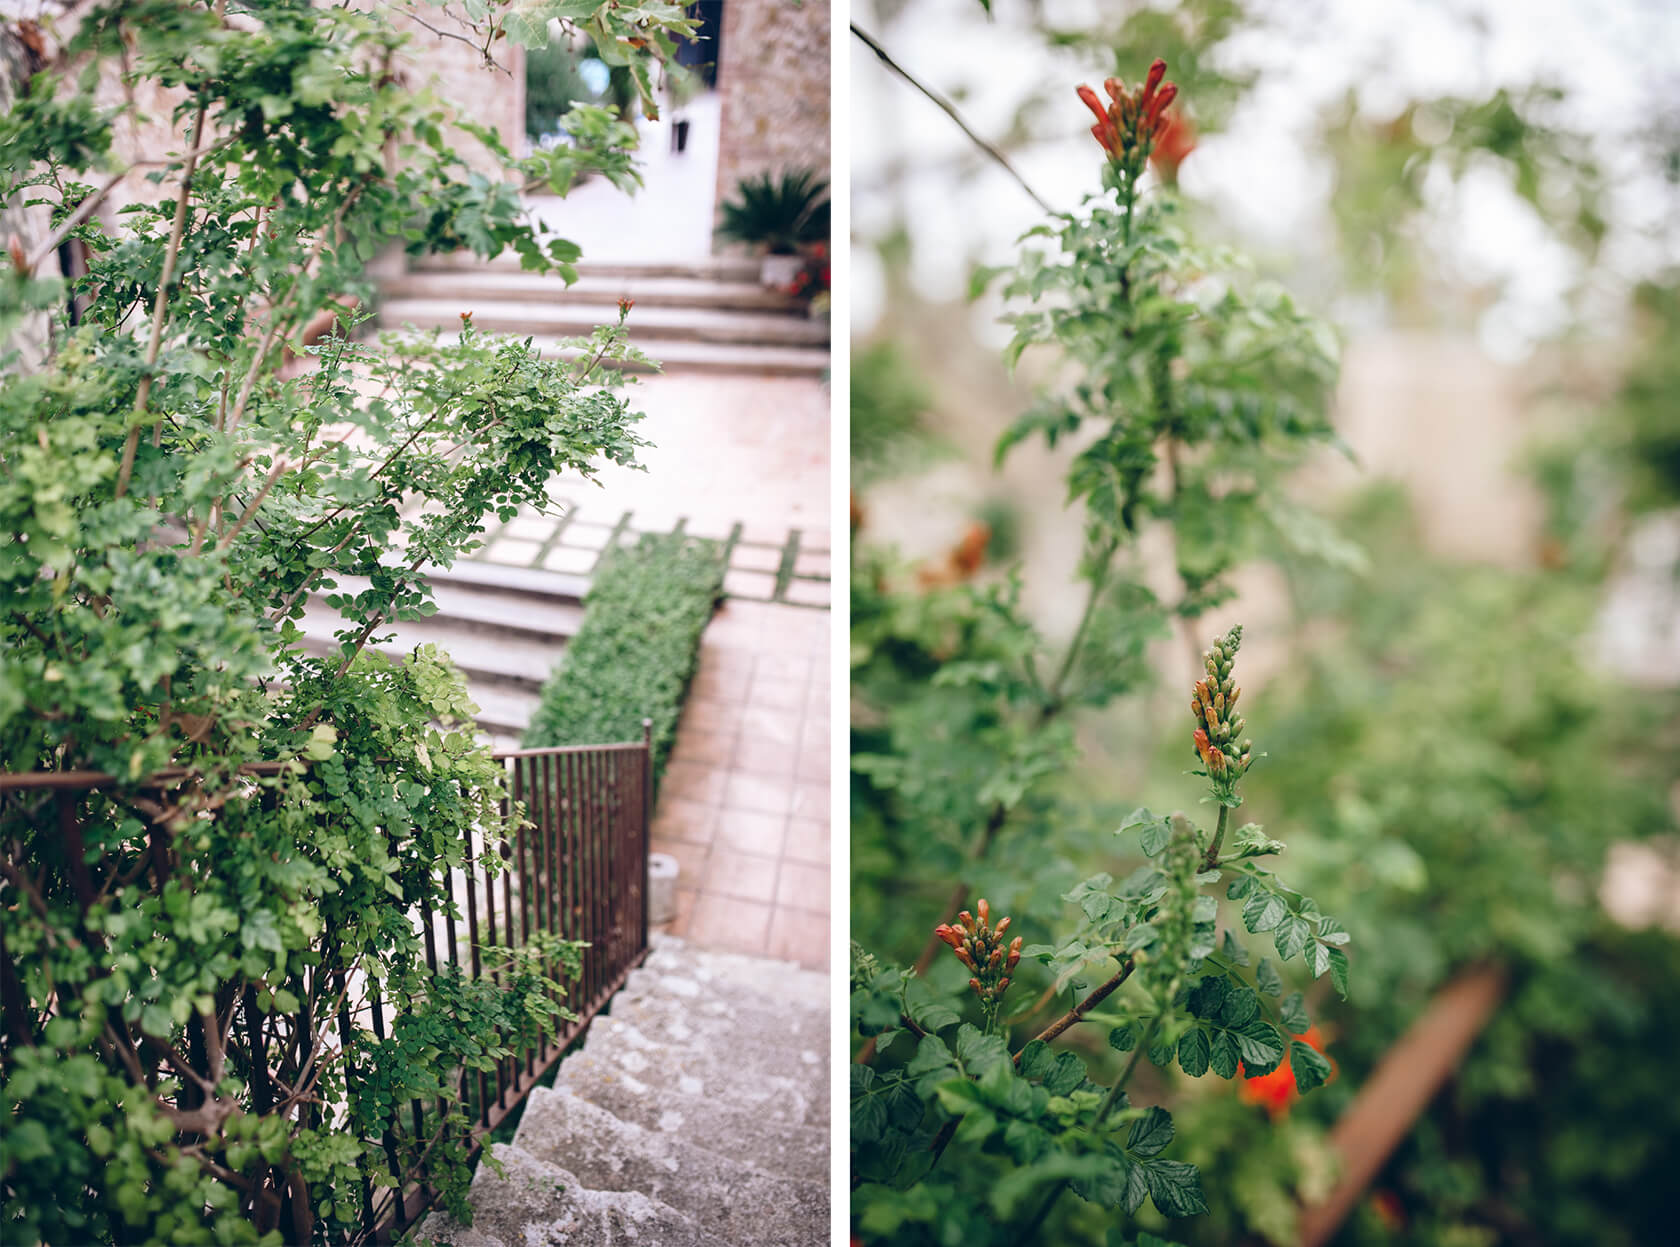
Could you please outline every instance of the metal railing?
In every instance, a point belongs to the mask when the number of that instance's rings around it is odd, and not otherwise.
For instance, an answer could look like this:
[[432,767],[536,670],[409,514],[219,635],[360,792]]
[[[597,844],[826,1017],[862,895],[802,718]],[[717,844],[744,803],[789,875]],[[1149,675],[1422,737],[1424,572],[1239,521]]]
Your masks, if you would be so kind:
[[[508,770],[508,800],[526,806],[526,821],[506,837],[489,842],[479,828],[469,828],[464,867],[446,872],[441,883],[454,919],[423,904],[410,913],[423,939],[425,961],[433,973],[451,965],[472,978],[498,977],[484,950],[526,947],[544,935],[585,943],[579,974],[560,1002],[577,1018],[560,1022],[556,1036],[513,1049],[488,1072],[463,1069],[457,1077],[458,1103],[472,1125],[467,1137],[454,1139],[472,1154],[524,1101],[645,956],[648,945],[648,851],[654,787],[650,724],[638,742],[511,751],[494,755]],[[435,1205],[438,1193],[419,1176],[406,1172],[401,1158],[426,1153],[440,1136],[445,1103],[411,1101],[379,1140],[398,1182],[394,1191],[362,1182],[363,1225],[353,1241],[387,1243],[401,1236]],[[0,810],[16,818],[27,800],[29,821],[55,827],[71,891],[84,905],[92,893],[87,887],[80,804],[92,792],[115,786],[109,775],[62,772],[0,775]],[[337,972],[331,987],[340,1009],[330,1022],[303,1015],[287,1019],[284,1031],[297,1036],[333,1029],[341,1052],[358,1019],[381,1041],[388,1036],[386,1005],[376,983]],[[284,1102],[266,1056],[285,1035],[265,1034],[253,987],[229,1006],[229,1039],[265,1059],[250,1062],[249,1108],[265,1114]],[[21,997],[17,968],[0,949],[6,1023],[0,1049],[28,1040],[35,1012]],[[194,1063],[205,1057],[206,1027],[189,1023],[186,1048]],[[298,1103],[310,1125],[331,1118],[345,1106]],[[258,1223],[276,1217],[288,1194],[280,1189],[268,1199],[266,1216],[248,1199]],[[185,1080],[177,1108],[190,1109],[203,1102],[203,1094]],[[0,858],[13,853],[16,839],[0,845]],[[493,853],[507,869],[485,869]]]

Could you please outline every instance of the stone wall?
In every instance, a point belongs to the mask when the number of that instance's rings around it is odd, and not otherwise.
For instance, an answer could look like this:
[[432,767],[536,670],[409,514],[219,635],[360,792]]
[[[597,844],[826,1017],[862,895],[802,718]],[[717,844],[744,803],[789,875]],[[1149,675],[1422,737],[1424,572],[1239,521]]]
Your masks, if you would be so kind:
[[768,171],[810,166],[826,177],[830,171],[830,68],[831,12],[827,0],[724,0],[718,76],[722,102],[722,126],[715,204],[731,194],[741,178]]

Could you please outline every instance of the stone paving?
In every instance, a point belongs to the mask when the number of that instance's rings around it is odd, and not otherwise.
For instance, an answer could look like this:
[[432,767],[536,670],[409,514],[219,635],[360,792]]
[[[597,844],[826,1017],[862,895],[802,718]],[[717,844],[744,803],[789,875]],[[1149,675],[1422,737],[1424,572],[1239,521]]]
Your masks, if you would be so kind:
[[558,478],[550,489],[555,515],[526,511],[505,526],[492,529],[475,558],[497,564],[530,567],[587,576],[615,537],[676,529],[728,542],[730,558],[725,590],[734,597],[827,608],[831,560],[829,390],[819,381],[801,378],[689,376],[644,378],[628,390],[634,407],[647,413],[637,431],[651,443],[639,455],[646,471],[607,465],[592,483],[574,475]]
[[731,599],[718,614],[704,636],[699,667],[682,719],[656,812],[652,847],[678,859],[677,915],[668,930],[705,947],[791,960],[823,972],[828,966],[830,894],[830,613]]

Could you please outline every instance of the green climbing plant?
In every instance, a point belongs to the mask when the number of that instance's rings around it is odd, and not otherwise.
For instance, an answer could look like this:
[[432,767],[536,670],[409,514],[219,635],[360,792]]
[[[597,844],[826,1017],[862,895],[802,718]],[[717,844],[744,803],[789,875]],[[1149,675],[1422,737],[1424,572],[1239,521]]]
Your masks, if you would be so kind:
[[[362,1242],[408,1181],[428,1184],[464,1220],[470,1132],[454,1083],[553,1033],[582,950],[551,938],[481,950],[489,978],[431,969],[417,916],[460,917],[449,880],[473,854],[492,873],[505,830],[503,770],[476,738],[462,679],[434,645],[392,661],[376,651],[392,623],[435,611],[423,573],[475,549],[488,521],[545,504],[552,475],[634,462],[636,412],[606,381],[612,361],[631,357],[620,317],[557,357],[477,332],[350,337],[374,289],[364,265],[384,248],[516,253],[524,267],[570,276],[579,249],[524,220],[517,189],[532,177],[565,186],[578,168],[627,169],[628,130],[597,118],[568,150],[514,162],[494,134],[390,72],[406,39],[382,8],[141,0],[92,8],[0,122],[0,200],[45,204],[54,232],[33,254],[14,244],[0,274],[0,328],[45,319],[45,357],[28,369],[8,345],[0,392],[0,767],[20,778],[0,795],[0,977],[6,1021],[0,1048],[0,1237],[18,1242]],[[555,5],[643,67],[687,20],[668,6]],[[489,54],[532,6],[468,4],[458,18]],[[298,622],[311,595],[342,617],[327,652],[307,646]],[[131,124],[164,140],[173,121],[173,151],[126,164],[114,136]],[[86,260],[74,277],[53,275],[61,242]],[[476,143],[500,176],[478,172],[456,145]],[[103,214],[116,187],[139,188],[129,207]],[[142,115],[151,99],[169,100],[170,115]]]
[[[1258,1077],[1286,1068],[1302,1092],[1322,1084],[1331,1066],[1311,1042],[1304,993],[1285,991],[1280,965],[1347,990],[1346,930],[1263,864],[1284,848],[1253,822],[1232,826],[1242,778],[1256,761],[1234,668],[1242,629],[1230,629],[1200,656],[1188,740],[1216,811],[1212,826],[1139,808],[1120,822],[1117,842],[1052,786],[1075,758],[1070,710],[1104,706],[1148,683],[1150,646],[1230,597],[1229,573],[1242,560],[1287,549],[1352,562],[1359,553],[1282,494],[1279,473],[1331,434],[1324,412],[1335,371],[1335,339],[1280,291],[1248,283],[1237,256],[1196,247],[1177,225],[1173,203],[1147,171],[1176,93],[1158,60],[1135,92],[1111,78],[1106,102],[1082,87],[1105,158],[1104,194],[1028,234],[1028,242],[1002,287],[1018,303],[1009,358],[1049,347],[1053,381],[999,442],[999,459],[1028,438],[1079,444],[1067,467],[1068,500],[1083,507],[1085,608],[1059,657],[1024,614],[1020,582],[909,589],[889,555],[866,551],[853,565],[853,1019],[858,1061],[852,1066],[853,1226],[869,1242],[1158,1241],[1127,1218],[1151,1203],[1162,1218],[1190,1217],[1206,1209],[1198,1171],[1170,1155],[1175,1131],[1158,1072],[1175,1065],[1187,1076]],[[1168,602],[1146,587],[1139,543],[1157,525],[1171,537],[1181,592]],[[1144,858],[1131,874],[1090,873],[1090,860],[1122,853]],[[1092,1030],[1106,1034],[1106,1045],[1068,1047]],[[921,943],[940,904],[949,916]],[[1252,935],[1272,946],[1257,958]]]

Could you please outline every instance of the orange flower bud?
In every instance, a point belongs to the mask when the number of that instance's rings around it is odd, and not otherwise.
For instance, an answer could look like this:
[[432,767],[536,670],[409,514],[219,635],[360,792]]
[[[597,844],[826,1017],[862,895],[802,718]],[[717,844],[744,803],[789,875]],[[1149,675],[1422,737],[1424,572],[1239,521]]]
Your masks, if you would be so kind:
[[981,898],[978,904],[978,916],[980,925],[983,929],[987,924],[989,917],[989,906],[988,902],[985,898]]
[[1166,71],[1166,64],[1163,58],[1156,58],[1152,63],[1147,73],[1144,85],[1140,95],[1140,99],[1147,100],[1151,98],[1160,84]]
[[958,918],[964,928],[971,934],[975,932],[976,928],[973,915],[969,911],[965,910],[959,913]]
[[1099,124],[1106,126],[1109,120],[1108,114],[1103,108],[1095,92],[1086,85],[1079,85],[1077,89],[1077,94],[1097,118]]

